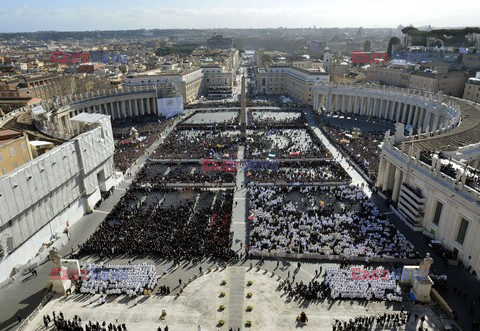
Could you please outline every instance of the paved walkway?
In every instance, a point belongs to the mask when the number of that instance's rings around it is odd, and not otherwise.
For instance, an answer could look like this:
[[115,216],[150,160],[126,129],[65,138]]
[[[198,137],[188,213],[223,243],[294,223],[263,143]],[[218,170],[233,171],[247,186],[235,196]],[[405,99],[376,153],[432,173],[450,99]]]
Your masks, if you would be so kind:
[[243,315],[245,307],[244,305],[245,291],[245,268],[243,267],[236,266],[228,268],[230,285],[229,298],[229,314],[228,327],[236,329],[240,327],[241,328],[245,322],[243,320]]
[[354,167],[350,165],[345,157],[339,152],[335,146],[333,146],[318,127],[318,123],[312,110],[306,110],[305,112],[307,119],[308,123],[313,131],[326,147],[330,152],[337,163],[338,162],[352,178],[352,185],[363,185],[363,189],[369,198],[372,193],[368,187],[368,183],[364,179],[355,169]]
[[[246,184],[245,178],[245,174],[244,169],[241,165],[237,167],[236,184],[236,189],[234,193],[234,199],[232,217],[231,231],[233,231],[233,239],[232,248],[235,252],[242,253],[241,249],[241,243],[245,244],[248,240],[248,226],[246,218],[247,204],[247,189],[241,186]],[[243,160],[245,147],[240,145],[238,152],[238,160]]]

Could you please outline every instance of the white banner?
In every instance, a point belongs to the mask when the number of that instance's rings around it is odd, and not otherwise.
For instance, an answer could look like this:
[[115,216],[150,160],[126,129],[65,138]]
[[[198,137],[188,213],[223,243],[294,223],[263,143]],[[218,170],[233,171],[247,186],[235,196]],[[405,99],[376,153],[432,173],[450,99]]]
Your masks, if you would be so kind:
[[163,116],[167,118],[167,119],[176,115],[181,114],[182,114],[184,110],[183,105],[183,97],[179,96],[177,97],[165,98],[157,99],[157,110],[158,116]]

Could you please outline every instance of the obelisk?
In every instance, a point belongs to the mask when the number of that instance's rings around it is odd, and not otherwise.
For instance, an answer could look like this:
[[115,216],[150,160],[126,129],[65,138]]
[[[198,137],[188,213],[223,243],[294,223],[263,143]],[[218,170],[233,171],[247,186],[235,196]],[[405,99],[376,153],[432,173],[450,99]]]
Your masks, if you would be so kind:
[[241,133],[241,137],[244,138],[246,137],[246,89],[245,76],[242,75],[241,86],[241,111],[240,115]]

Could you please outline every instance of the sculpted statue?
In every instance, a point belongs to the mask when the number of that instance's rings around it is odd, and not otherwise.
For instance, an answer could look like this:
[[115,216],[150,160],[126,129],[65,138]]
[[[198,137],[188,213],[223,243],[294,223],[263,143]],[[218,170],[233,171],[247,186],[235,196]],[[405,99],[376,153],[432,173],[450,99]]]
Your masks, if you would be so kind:
[[425,258],[423,260],[419,267],[418,274],[420,279],[427,279],[429,275],[430,266],[433,264],[433,259],[431,258],[429,253],[427,253]]
[[52,263],[52,268],[61,268],[61,257],[59,253],[58,254],[58,249],[55,247],[54,247],[50,250],[49,254],[50,260]]

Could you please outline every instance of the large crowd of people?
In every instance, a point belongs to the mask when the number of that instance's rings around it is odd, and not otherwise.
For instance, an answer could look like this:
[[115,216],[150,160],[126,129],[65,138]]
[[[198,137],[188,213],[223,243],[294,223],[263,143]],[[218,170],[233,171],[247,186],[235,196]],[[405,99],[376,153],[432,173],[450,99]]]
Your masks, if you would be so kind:
[[234,183],[236,172],[218,171],[203,171],[201,163],[173,163],[163,164],[165,169],[164,171],[159,171],[158,167],[161,163],[147,163],[137,175],[137,182],[144,184],[148,183],[150,187],[164,186],[167,183],[206,183],[213,184]]
[[[361,257],[416,258],[420,256],[413,246],[397,228],[386,219],[360,188],[353,186],[326,186],[282,187],[278,186],[262,187],[251,185],[249,195],[249,206],[253,219],[250,236],[250,250],[260,252],[264,250],[271,252],[319,254],[328,255],[336,255],[350,257]],[[297,201],[288,195],[292,192],[301,193],[301,201]]]
[[[393,270],[379,269],[368,269],[352,268],[348,269],[342,268],[326,268],[323,282],[316,279],[322,274],[322,267],[320,267],[320,271],[315,273],[315,277],[306,285],[301,281],[294,284],[294,280],[287,279],[282,285],[282,289],[287,295],[287,297],[294,297],[301,298],[307,301],[324,301],[327,297],[333,300],[347,300],[358,299],[370,301],[371,300],[393,301],[402,302],[402,293],[398,283],[400,279],[400,275]],[[367,272],[366,276],[361,272]]]
[[329,123],[324,123],[322,129],[325,135],[343,152],[359,167],[370,180],[375,181],[377,176],[381,150],[379,146],[383,140],[384,135],[384,131],[365,132],[357,130],[350,130],[339,127]]
[[178,125],[177,127],[182,129],[200,127],[205,128],[209,127],[222,128],[232,128],[239,125],[239,121],[240,111],[238,110],[220,108],[218,109],[204,109],[196,111],[195,114],[190,117]]
[[278,170],[272,171],[267,169],[263,169],[258,171],[251,171],[246,174],[249,181],[260,183],[276,182],[278,181],[290,183],[307,182],[332,182],[351,183],[351,178],[339,163],[332,161],[294,161],[290,162],[279,162]]
[[310,129],[262,129],[258,130],[248,130],[246,153],[247,157],[252,158],[265,158],[269,157],[280,158],[326,158],[331,157],[331,155],[316,135],[312,133]]
[[87,263],[82,267],[86,272],[86,279],[82,280],[80,291],[81,293],[114,295],[125,294],[132,297],[144,293],[145,290],[153,290],[157,283],[157,277],[154,265],[149,265],[145,263],[141,264],[111,264],[105,265],[102,263],[98,264],[92,263]]
[[[137,203],[133,190],[142,190],[146,194],[151,194],[150,189],[137,187],[129,190],[92,235],[82,246],[81,254],[100,254],[100,256],[114,256],[118,254],[136,255],[145,254],[157,254],[163,258],[192,259],[203,257],[230,258],[232,254],[230,247],[230,230],[233,196],[232,190],[223,190],[216,192],[206,191],[211,195],[212,205],[200,208],[194,199],[187,199],[177,206],[163,207],[162,203],[145,208]],[[171,188],[158,188],[157,193],[182,192]],[[182,189],[191,192],[199,192],[198,190]]]
[[[58,315],[53,310],[52,315],[53,318],[51,318],[49,314],[43,316],[43,322],[46,329],[50,329],[50,326],[53,325],[55,330],[62,331],[123,331],[127,331],[127,327],[125,323],[120,324],[118,323],[109,323],[108,326],[104,320],[103,323],[89,321],[87,322],[83,322],[79,315],[74,315],[72,320],[65,318],[63,313],[60,311]],[[53,319],[53,323],[51,323]]]
[[248,120],[249,125],[254,127],[257,126],[280,127],[291,126],[296,126],[294,127],[302,126],[306,123],[306,119],[303,112],[293,111],[286,111],[282,109],[278,110],[259,111],[255,111],[255,109],[250,109],[248,113],[249,121]]
[[410,317],[410,313],[406,313],[402,311],[398,313],[385,313],[380,315],[374,316],[358,316],[348,321],[343,321],[335,319],[335,321],[332,325],[332,331],[356,331],[379,330],[397,330],[403,328],[407,323]]
[[194,129],[186,130],[175,129],[154,152],[151,158],[160,159],[183,159],[222,158],[236,158],[240,139],[240,132],[227,130],[198,130]]
[[[134,161],[138,159],[151,144],[157,139],[158,139],[162,132],[172,121],[158,118],[147,117],[136,119],[135,122],[129,121],[121,121],[113,123],[113,134],[115,141],[114,163],[116,168],[117,168],[123,172],[129,168]],[[138,139],[131,136],[131,131],[134,127],[138,134]]]
[[[400,276],[392,272],[381,273],[382,270],[375,270],[377,277],[355,277],[354,273],[352,268],[348,269],[328,268],[325,271],[325,282],[329,288],[329,294],[332,299],[365,299],[369,301],[373,299],[380,300],[384,300],[402,302],[402,293],[398,283]],[[374,272],[369,271],[370,275]]]

